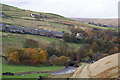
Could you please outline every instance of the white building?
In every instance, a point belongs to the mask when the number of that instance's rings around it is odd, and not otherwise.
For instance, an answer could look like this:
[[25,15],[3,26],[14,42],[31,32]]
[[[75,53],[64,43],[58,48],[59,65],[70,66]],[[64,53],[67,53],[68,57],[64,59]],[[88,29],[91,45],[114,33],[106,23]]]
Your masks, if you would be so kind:
[[81,33],[77,33],[76,36],[77,39],[83,39],[83,35]]

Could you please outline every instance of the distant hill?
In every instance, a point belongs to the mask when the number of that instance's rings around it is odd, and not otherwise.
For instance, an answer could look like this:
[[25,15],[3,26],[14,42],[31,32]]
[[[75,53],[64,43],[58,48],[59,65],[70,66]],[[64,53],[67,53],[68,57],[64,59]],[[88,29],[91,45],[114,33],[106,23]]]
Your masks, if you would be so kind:
[[[2,23],[8,24],[11,25],[19,26],[24,27],[34,28],[48,30],[53,31],[66,32],[70,32],[68,28],[68,27],[73,26],[83,26],[86,24],[81,24],[81,23],[68,18],[62,16],[57,14],[49,13],[37,12],[28,10],[22,9],[15,7],[4,4],[0,4],[0,6],[2,9],[1,11],[0,9],[0,13],[5,15],[2,18]],[[45,18],[40,18],[38,21],[38,19],[31,16],[31,14],[35,14],[43,16],[47,17]]]
[[[92,26],[88,24],[85,24],[83,21],[83,19],[81,22],[73,20],[74,19],[67,18],[63,16],[56,14],[50,13],[46,13],[33,11],[22,9],[8,5],[4,4],[0,4],[0,8],[1,6],[2,10],[0,10],[0,17],[2,13],[3,14],[5,15],[2,18],[2,19],[1,23],[5,23],[5,24],[17,26],[24,27],[33,28],[47,30],[52,31],[65,32],[70,33],[70,28],[73,27],[79,27],[84,28],[89,27],[91,28],[96,26]],[[31,14],[35,14],[43,16],[46,16],[43,18],[38,19],[31,16]],[[102,27],[97,26],[96,28],[100,28]],[[111,28],[107,28],[105,29],[110,29]],[[103,28],[104,29],[106,28]]]
[[111,18],[109,19],[105,18],[107,19],[99,18],[70,18],[78,21],[79,21],[83,23],[87,23],[92,22],[97,24],[102,23],[100,24],[108,25],[110,27],[114,28],[118,27],[118,19],[116,18]]

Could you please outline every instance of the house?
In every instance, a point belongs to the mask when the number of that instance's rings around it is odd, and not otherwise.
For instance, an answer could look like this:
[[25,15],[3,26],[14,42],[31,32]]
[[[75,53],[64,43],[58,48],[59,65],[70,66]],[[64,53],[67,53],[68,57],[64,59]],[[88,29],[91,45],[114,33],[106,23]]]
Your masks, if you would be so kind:
[[34,13],[35,14],[31,14],[31,17],[36,18],[49,18],[47,16]]
[[77,39],[83,39],[83,35],[81,33],[77,33],[76,36]]

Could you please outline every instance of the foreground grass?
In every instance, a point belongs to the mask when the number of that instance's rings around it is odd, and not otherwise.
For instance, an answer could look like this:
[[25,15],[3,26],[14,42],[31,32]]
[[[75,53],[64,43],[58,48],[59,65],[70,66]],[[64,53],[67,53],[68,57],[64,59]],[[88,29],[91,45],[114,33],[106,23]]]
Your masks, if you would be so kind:
[[2,71],[3,73],[6,72],[18,73],[23,72],[36,71],[50,71],[57,70],[63,68],[63,66],[43,66],[39,67],[31,66],[24,66],[20,65],[22,66],[18,65],[14,65],[2,64]]
[[[2,64],[2,73],[8,72],[15,73],[25,72],[36,71],[53,71],[58,70],[64,67],[62,66],[43,66],[39,67],[31,66],[23,66],[15,65],[11,65],[5,64],[0,63],[1,64]],[[47,76],[51,74],[45,73],[30,73],[32,74],[22,75],[9,76],[5,75],[1,77],[6,78],[39,78],[39,76],[47,77]]]
[[4,78],[39,78],[39,76],[46,77],[50,74],[44,73],[34,73],[32,74],[22,75],[10,76],[5,76],[5,75],[1,77]]

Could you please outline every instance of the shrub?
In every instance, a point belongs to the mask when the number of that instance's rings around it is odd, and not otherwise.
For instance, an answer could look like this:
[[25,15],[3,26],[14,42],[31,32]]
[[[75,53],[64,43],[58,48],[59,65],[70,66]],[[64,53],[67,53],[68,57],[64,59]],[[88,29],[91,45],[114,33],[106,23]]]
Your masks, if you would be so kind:
[[23,46],[25,48],[38,48],[39,47],[39,43],[37,41],[30,39],[26,39],[26,40]]
[[61,56],[58,58],[54,59],[53,64],[58,65],[65,65],[67,62],[68,64],[69,58],[65,56]]

